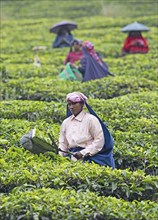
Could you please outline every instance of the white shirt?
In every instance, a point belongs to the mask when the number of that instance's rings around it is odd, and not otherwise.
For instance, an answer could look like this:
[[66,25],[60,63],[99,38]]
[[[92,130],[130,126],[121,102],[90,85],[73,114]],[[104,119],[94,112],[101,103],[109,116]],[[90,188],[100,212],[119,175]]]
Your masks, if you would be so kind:
[[[72,148],[79,146],[83,148],[85,148],[84,149],[80,151],[83,156],[88,156],[88,155],[92,156],[99,152],[102,148],[104,144],[104,136],[103,131],[101,125],[99,121],[96,117],[89,113],[82,111],[75,117],[74,115],[73,115],[64,120],[62,124],[60,129],[59,146],[62,150],[66,151]],[[65,155],[62,151],[58,153],[63,156]]]

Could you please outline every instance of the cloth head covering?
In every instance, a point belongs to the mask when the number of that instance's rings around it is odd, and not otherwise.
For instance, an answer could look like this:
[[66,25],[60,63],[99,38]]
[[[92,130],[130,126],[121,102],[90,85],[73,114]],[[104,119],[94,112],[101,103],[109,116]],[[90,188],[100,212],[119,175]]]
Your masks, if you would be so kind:
[[94,47],[93,43],[89,41],[85,41],[84,43],[83,41],[82,47],[84,50],[88,50],[87,51],[97,62],[101,62],[101,61],[100,57],[99,57],[94,49]]
[[87,100],[87,97],[82,93],[78,92],[75,92],[67,94],[66,99],[67,102],[70,101],[75,103],[80,102],[84,102],[84,104]]
[[71,42],[70,48],[70,52],[72,52],[75,41],[77,43],[79,43],[77,44],[81,46],[82,45],[82,41],[78,39],[73,39]]
[[75,42],[79,44],[80,45],[82,45],[82,41],[78,39],[73,39],[71,42],[71,46],[73,46]]

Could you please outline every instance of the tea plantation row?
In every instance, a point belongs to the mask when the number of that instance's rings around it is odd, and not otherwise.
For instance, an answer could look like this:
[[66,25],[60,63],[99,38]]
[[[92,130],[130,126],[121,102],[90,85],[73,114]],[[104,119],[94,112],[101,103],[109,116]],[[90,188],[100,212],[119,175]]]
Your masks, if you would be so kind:
[[[0,219],[11,220],[56,220],[60,219],[67,220],[157,220],[158,212],[158,162],[157,141],[158,125],[157,121],[158,102],[157,93],[158,89],[157,78],[158,69],[157,62],[157,4],[154,0],[142,1],[117,1],[113,0],[91,1],[47,1],[6,1],[2,0],[1,44],[0,67],[1,76],[0,131]],[[65,98],[66,94],[73,91],[81,91],[89,98],[88,102],[98,115],[106,124],[114,138],[115,143],[113,152],[116,164],[116,169],[81,162],[73,162],[54,153],[54,145],[51,152],[38,155],[32,153],[21,147],[19,141],[22,135],[36,127],[37,135],[51,144],[48,133],[54,134],[54,140],[58,143],[59,132],[61,123],[66,116],[66,105]],[[97,51],[108,65],[110,71],[114,73],[114,77],[108,77],[98,80],[81,83],[76,81],[68,81],[60,80],[58,76],[64,67],[63,63],[70,48],[52,49],[51,44],[56,35],[48,33],[52,24],[64,19],[73,20],[78,24],[78,29],[72,31],[75,37],[82,40],[89,40],[93,42]],[[120,29],[127,24],[134,22],[134,19],[150,27],[150,31],[142,34],[147,38],[150,50],[148,54],[138,54],[121,57],[120,52],[126,34],[122,33]],[[34,55],[38,55],[41,63],[41,68],[36,68],[33,64]],[[39,45],[46,46],[45,50],[33,51],[32,48]]]
[[[130,168],[131,170],[142,169],[148,174],[157,174],[158,163],[157,146],[157,132],[158,128],[157,123],[157,96],[156,92],[143,92],[139,94],[133,94],[127,95],[113,99],[107,101],[103,99],[90,99],[89,103],[107,125],[109,128],[114,138],[115,142],[114,155],[117,167],[121,169]],[[24,101],[19,100],[17,101],[3,101],[0,105],[0,117],[3,118],[1,126],[2,126],[1,135],[2,139],[7,139],[12,145],[19,145],[19,141],[22,135],[26,133],[33,128],[36,127],[39,134],[42,138],[49,142],[48,133],[49,132],[54,134],[57,142],[60,125],[66,115],[66,104],[56,103],[58,102]]]
[[114,220],[140,219],[149,219],[153,220],[157,218],[157,214],[158,205],[150,201],[145,201],[139,202],[135,201],[131,202],[127,202],[121,199],[117,199],[113,197],[105,197],[97,196],[97,194],[88,191],[84,192],[77,192],[73,190],[54,190],[46,188],[30,190],[32,186],[28,186],[26,191],[15,189],[14,192],[7,197],[3,195],[0,202],[1,208],[0,217],[5,220],[24,219],[38,219],[47,220],[51,219],[55,220],[62,219],[85,220],[87,219],[92,220],[98,219],[101,220]]
[[128,170],[117,170],[119,169],[112,170],[109,168],[100,167],[98,170],[98,165],[92,164],[90,167],[88,163],[77,162],[77,164],[63,159],[59,156],[53,153],[46,153],[45,156],[41,156],[33,155],[29,152],[27,152],[23,149],[17,149],[14,147],[10,147],[6,154],[5,150],[0,150],[3,157],[0,162],[2,171],[1,174],[1,183],[0,188],[1,192],[9,192],[16,187],[19,186],[25,189],[25,185],[32,185],[37,188],[42,188],[42,187],[58,189],[74,189],[77,191],[86,191],[86,189],[95,192],[99,195],[109,196],[109,195],[131,201],[134,200],[150,200],[155,201],[157,197],[158,189],[158,177],[145,175],[143,171],[139,170],[132,172]]
[[100,80],[96,80],[93,82],[90,81],[86,83],[74,82],[67,81],[65,82],[55,77],[53,79],[49,77],[41,78],[37,78],[37,77],[26,79],[10,80],[6,83],[4,83],[2,89],[2,93],[3,99],[17,99],[30,100],[53,101],[57,101],[59,102],[65,100],[65,94],[72,91],[80,91],[88,95],[89,97],[107,99],[131,93],[137,93],[147,91],[157,91],[157,84],[155,81],[142,78],[133,77],[123,76],[118,76],[114,77],[108,77]]

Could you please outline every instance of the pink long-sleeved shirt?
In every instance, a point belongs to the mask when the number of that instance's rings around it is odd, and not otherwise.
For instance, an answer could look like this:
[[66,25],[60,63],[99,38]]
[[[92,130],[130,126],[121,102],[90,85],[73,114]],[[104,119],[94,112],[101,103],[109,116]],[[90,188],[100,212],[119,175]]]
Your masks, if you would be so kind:
[[[74,115],[73,115],[63,121],[60,131],[59,144],[59,148],[60,148],[65,151],[69,150],[70,149],[79,146],[85,149],[80,151],[84,157],[89,155],[92,156],[99,152],[102,148],[104,144],[104,136],[103,131],[101,125],[99,121],[96,117],[89,113],[83,111],[75,117]],[[62,152],[59,154],[63,156],[66,155]]]

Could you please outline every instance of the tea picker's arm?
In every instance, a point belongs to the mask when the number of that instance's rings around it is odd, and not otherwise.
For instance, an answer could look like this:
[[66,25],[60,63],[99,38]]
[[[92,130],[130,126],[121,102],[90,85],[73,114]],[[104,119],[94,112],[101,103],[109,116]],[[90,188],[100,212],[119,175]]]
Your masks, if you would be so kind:
[[58,150],[64,153],[66,153],[74,156],[74,154],[73,153],[69,151],[65,151],[59,148],[58,149]]

